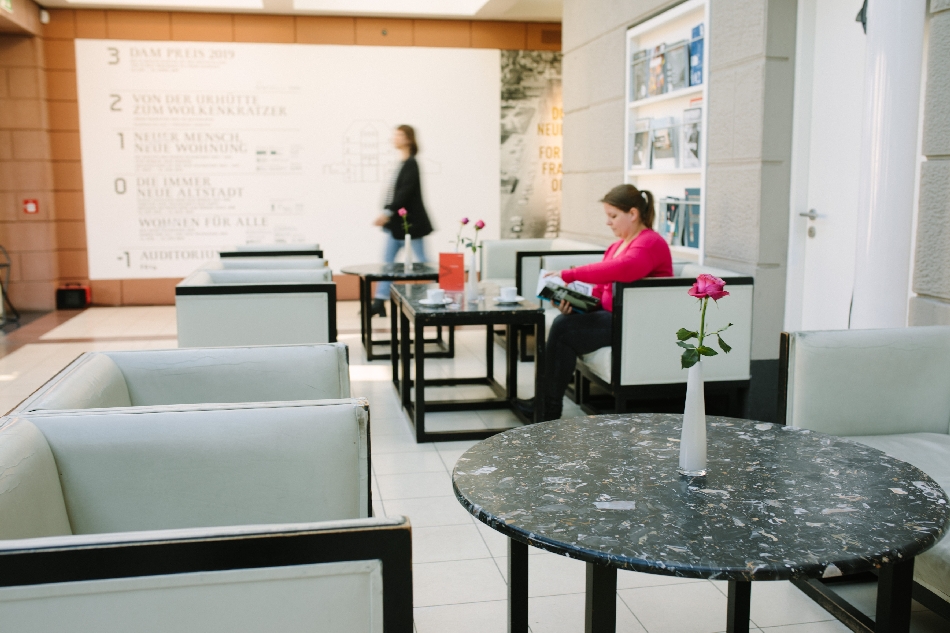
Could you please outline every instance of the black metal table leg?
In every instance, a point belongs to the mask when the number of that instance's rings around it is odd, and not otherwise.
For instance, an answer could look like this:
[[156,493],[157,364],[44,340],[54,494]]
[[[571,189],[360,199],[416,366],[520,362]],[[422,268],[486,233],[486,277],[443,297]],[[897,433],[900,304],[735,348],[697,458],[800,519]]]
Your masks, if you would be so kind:
[[494,343],[493,324],[488,324],[486,327],[486,363],[487,369],[486,376],[489,380],[493,379],[494,373],[493,369],[494,357]]
[[391,332],[390,343],[390,355],[392,366],[392,370],[393,382],[399,392],[399,359],[400,355],[399,344],[400,337],[399,334],[398,305],[395,299],[390,297],[390,328]]
[[516,326],[509,323],[506,327],[506,396],[512,403],[517,397],[517,385],[518,363],[517,346],[514,340]]
[[751,593],[751,581],[739,581],[729,580],[728,587],[727,626],[727,633],[749,633]]
[[544,386],[545,340],[546,336],[545,331],[545,323],[543,315],[535,327],[535,351],[534,355],[535,371],[535,422],[541,422],[544,418],[544,396],[543,392]]
[[366,297],[368,293],[365,287],[367,282],[364,276],[358,276],[359,284],[360,317],[361,325],[361,339],[368,356],[370,348],[367,341],[367,332],[372,325],[368,322],[370,318],[368,301]]
[[586,563],[586,570],[585,633],[616,633],[616,610],[617,568]]
[[414,418],[417,444],[426,441],[425,426],[425,379],[424,374],[425,356],[424,349],[425,345],[423,327],[417,318],[414,325],[415,335],[415,373],[414,380],[415,387]]
[[411,359],[410,336],[410,325],[408,317],[403,312],[400,305],[400,329],[399,340],[402,370],[402,375],[400,383],[400,392],[403,408],[411,406]]
[[527,633],[528,629],[528,545],[509,538],[508,545],[508,633]]
[[875,631],[881,633],[908,633],[910,629],[912,602],[914,559],[911,559],[882,567],[879,572],[875,622]]

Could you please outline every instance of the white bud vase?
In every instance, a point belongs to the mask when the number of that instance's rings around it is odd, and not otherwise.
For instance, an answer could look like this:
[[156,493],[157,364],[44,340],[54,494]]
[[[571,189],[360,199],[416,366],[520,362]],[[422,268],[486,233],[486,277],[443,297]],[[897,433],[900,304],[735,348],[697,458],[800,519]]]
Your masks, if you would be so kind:
[[468,256],[468,277],[465,288],[466,301],[471,302],[477,302],[479,297],[478,279],[475,252],[469,251]]
[[680,455],[678,472],[683,475],[695,477],[705,475],[707,471],[707,453],[704,387],[702,363],[701,360],[688,369],[687,390],[680,447]]
[[411,244],[411,236],[407,233],[404,238],[404,267],[407,272],[412,268],[413,262],[413,256]]

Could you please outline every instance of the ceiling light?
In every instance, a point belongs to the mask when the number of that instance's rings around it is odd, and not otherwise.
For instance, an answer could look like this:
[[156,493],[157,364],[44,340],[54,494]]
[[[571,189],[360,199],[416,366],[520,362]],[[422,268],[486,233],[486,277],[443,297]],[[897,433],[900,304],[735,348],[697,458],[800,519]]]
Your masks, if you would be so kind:
[[263,9],[263,0],[67,0],[68,4],[82,5],[115,6],[145,8],[177,8],[200,9]]
[[489,0],[400,0],[396,3],[392,0],[293,0],[294,10],[330,13],[386,15],[428,15],[451,16],[474,16]]

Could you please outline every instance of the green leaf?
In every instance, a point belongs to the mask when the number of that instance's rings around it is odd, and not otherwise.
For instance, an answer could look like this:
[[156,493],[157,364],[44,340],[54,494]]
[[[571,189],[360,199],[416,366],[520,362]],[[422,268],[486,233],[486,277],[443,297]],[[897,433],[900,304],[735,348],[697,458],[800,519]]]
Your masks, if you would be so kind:
[[729,353],[732,348],[721,338],[722,337],[717,335],[719,346],[722,350],[725,353]]
[[682,328],[677,331],[677,339],[680,341],[685,341],[691,338],[698,338],[698,332],[690,331],[684,328]]
[[686,343],[682,341],[678,341],[676,344],[681,347],[685,349],[695,349],[695,346],[692,344]]
[[698,351],[695,349],[685,350],[681,358],[682,369],[686,369],[696,364],[700,359]]
[[709,347],[703,346],[697,348],[697,352],[702,355],[707,356],[714,356],[719,354],[715,350]]

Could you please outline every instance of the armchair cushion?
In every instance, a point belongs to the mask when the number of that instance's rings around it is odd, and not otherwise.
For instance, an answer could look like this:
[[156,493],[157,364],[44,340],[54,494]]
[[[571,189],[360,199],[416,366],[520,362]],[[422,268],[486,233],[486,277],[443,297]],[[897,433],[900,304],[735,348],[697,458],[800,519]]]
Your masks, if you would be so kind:
[[84,356],[81,371],[69,371],[61,373],[55,389],[42,390],[28,406],[32,409],[76,409],[132,406],[132,402],[126,382],[121,370],[108,355],[100,353],[92,353]]
[[369,487],[367,468],[368,415],[364,401],[337,401],[160,407],[122,412],[95,410],[26,414],[46,438],[58,466],[65,504],[75,534],[283,522],[310,522],[364,517],[368,515]]
[[8,420],[0,426],[0,540],[65,535],[72,534],[55,461],[44,435],[30,421],[19,419]]
[[789,425],[812,429],[839,436],[862,436],[901,433],[949,433],[950,426],[950,327],[911,327],[894,329],[797,332],[790,335],[788,355],[788,384],[786,420]]

